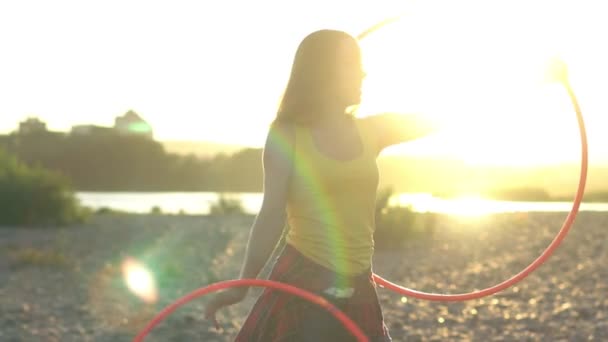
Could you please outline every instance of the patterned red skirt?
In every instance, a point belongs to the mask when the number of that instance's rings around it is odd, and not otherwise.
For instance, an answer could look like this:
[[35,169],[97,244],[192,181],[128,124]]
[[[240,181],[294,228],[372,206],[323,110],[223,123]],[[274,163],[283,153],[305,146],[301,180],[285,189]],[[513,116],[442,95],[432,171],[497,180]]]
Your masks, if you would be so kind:
[[[275,265],[269,278],[271,280],[289,284],[322,296],[340,309],[353,320],[372,342],[392,341],[384,322],[376,291],[376,286],[372,278],[371,270],[360,275],[352,277],[345,277],[329,270],[305,257],[290,245],[286,245]],[[356,340],[333,315],[321,307],[298,297],[278,290],[266,289],[258,299],[235,340],[237,342],[298,342],[309,341],[320,342],[329,341],[336,342]],[[332,293],[335,295],[327,294],[326,289],[341,289]]]

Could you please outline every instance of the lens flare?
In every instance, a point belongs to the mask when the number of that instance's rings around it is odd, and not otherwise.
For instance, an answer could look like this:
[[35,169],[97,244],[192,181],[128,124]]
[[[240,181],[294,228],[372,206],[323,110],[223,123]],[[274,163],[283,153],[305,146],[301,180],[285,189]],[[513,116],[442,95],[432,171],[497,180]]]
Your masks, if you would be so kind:
[[123,277],[130,291],[134,293],[139,298],[148,303],[154,303],[158,298],[157,290],[153,276],[143,264],[132,258],[126,258],[122,265],[122,269]]

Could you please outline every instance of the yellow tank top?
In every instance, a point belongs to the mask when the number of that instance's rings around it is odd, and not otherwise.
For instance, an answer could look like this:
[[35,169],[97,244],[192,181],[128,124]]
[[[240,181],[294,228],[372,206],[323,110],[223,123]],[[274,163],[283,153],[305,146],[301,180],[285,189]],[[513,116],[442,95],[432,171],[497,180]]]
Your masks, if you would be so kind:
[[340,274],[355,275],[370,269],[373,250],[373,240],[376,191],[378,184],[378,172],[372,132],[361,123],[361,119],[354,119],[363,145],[363,152],[356,158],[345,161],[333,159],[323,154],[316,148],[310,129],[303,126],[296,126],[294,149],[294,175],[291,179],[287,207],[287,217],[290,228],[285,240],[306,257],[319,264]]

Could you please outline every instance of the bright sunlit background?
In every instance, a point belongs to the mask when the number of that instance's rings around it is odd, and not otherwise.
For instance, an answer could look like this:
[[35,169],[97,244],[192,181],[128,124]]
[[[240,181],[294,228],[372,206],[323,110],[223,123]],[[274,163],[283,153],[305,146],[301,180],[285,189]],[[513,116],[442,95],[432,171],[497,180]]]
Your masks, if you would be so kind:
[[[515,165],[548,164],[572,160],[579,155],[580,143],[573,108],[563,87],[555,83],[542,82],[553,58],[562,58],[572,65],[573,78],[577,90],[588,91],[596,84],[590,77],[582,82],[577,78],[588,60],[582,56],[571,53],[575,43],[565,26],[566,8],[553,6],[535,7],[533,2],[524,6],[515,4],[501,5],[490,2],[473,4],[456,2],[438,8],[430,4],[414,6],[402,20],[387,27],[363,42],[369,76],[364,93],[364,112],[371,113],[385,111],[416,112],[432,115],[449,124],[450,129],[429,139],[395,148],[393,152],[435,155],[460,159],[473,164],[492,164]],[[598,115],[589,114],[591,122],[606,121]]]
[[537,83],[548,57],[559,56],[569,64],[572,82],[579,96],[589,131],[591,162],[608,162],[608,136],[601,130],[608,126],[606,92],[608,50],[603,48],[608,25],[602,1],[365,1],[299,2],[271,0],[206,2],[196,1],[117,1],[91,2],[61,0],[50,2],[21,1],[0,3],[0,95],[0,133],[14,131],[19,121],[34,115],[46,121],[50,129],[67,131],[75,124],[111,125],[115,117],[133,108],[153,126],[156,140],[195,140],[261,146],[287,77],[296,47],[306,34],[320,28],[339,28],[355,34],[385,18],[404,13],[403,20],[387,26],[362,43],[367,72],[361,116],[378,111],[416,111],[439,116],[454,124],[455,128],[428,139],[394,149],[389,152],[456,157],[474,164],[525,165],[575,160],[580,157],[575,116],[562,88]]

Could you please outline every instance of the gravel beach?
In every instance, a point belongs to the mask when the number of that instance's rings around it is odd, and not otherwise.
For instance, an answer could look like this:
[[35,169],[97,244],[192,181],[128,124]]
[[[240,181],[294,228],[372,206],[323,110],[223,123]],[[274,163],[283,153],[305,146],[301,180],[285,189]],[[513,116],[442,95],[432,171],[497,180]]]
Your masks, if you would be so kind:
[[[130,341],[145,324],[164,307],[179,297],[211,282],[233,278],[238,272],[252,216],[116,215],[95,215],[89,224],[61,229],[0,227],[0,342],[28,341]],[[578,215],[574,226],[564,241],[547,262],[520,283],[500,293],[477,300],[451,303],[432,302],[403,297],[378,287],[385,319],[394,341],[608,341],[608,213],[585,212]],[[459,293],[485,288],[513,276],[534,260],[551,242],[566,217],[565,213],[520,213],[472,217],[439,216],[434,236],[411,240],[398,250],[377,250],[374,259],[374,269],[377,274],[407,287],[428,292]],[[200,298],[182,307],[152,331],[146,341],[232,341],[260,290],[255,288],[244,302],[224,310],[218,315],[222,328],[219,332],[203,318],[202,309],[206,298]],[[129,258],[139,260],[149,268],[156,280],[158,300],[148,304],[133,294],[126,285],[122,271],[122,263]]]

